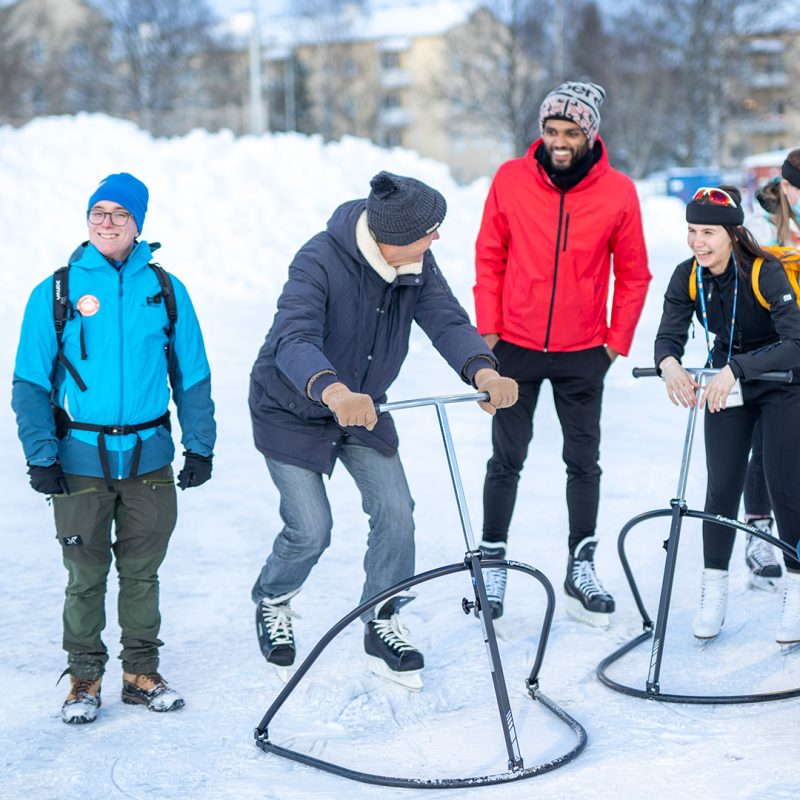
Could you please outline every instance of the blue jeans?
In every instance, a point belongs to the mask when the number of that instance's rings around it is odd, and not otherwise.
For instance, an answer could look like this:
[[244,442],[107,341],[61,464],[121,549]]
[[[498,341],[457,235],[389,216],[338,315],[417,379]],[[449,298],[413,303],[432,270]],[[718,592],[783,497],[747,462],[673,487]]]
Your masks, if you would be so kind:
[[[364,563],[366,576],[360,602],[413,574],[415,555],[413,510],[414,505],[399,455],[385,456],[349,436],[341,448],[339,458],[354,479],[362,498],[362,508],[369,517],[369,532]],[[330,543],[333,520],[321,473],[266,458],[271,477],[280,494],[280,513],[284,526],[275,539],[272,549],[252,590],[252,600],[257,603],[263,598],[280,596],[299,588]],[[362,616],[366,621],[374,616],[371,611]]]

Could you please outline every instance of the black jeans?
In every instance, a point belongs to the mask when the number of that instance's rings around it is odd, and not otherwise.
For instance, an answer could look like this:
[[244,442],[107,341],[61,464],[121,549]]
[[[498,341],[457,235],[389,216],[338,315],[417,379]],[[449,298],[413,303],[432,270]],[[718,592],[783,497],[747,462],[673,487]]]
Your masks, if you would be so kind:
[[571,550],[585,537],[594,535],[599,501],[600,470],[599,463],[600,421],[604,377],[611,363],[604,346],[573,352],[546,353],[528,349],[500,340],[493,351],[499,361],[501,374],[519,382],[519,400],[513,407],[498,410],[492,422],[493,455],[488,462],[484,488],[484,509],[483,538],[489,541],[506,541],[516,498],[519,479],[533,434],[533,417],[542,382],[548,379],[552,386],[555,407],[561,426],[564,440],[562,456],[567,468],[566,494],[569,522],[569,545]]
[[[800,417],[800,386],[754,381],[743,384],[744,405],[713,414],[705,413],[705,439],[708,480],[705,511],[737,519],[754,429],[759,423],[763,440],[763,455],[764,473],[780,537],[794,548],[800,538],[800,494],[797,487],[797,476],[800,472],[800,425],[795,423]],[[731,529],[711,523],[703,523],[704,564],[706,568],[728,569],[736,533]],[[794,571],[800,571],[800,563],[784,555],[786,565]]]

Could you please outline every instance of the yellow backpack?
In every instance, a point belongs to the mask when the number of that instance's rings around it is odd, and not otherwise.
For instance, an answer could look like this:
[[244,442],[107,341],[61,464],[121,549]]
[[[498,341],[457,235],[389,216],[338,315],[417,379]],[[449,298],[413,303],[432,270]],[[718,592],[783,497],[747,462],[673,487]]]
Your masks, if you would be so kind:
[[[775,245],[771,245],[761,248],[777,258],[784,268],[798,304],[800,307],[800,249],[794,247]],[[764,258],[756,258],[753,264],[751,274],[753,292],[759,302],[764,308],[769,309],[770,305],[762,295],[759,288],[759,279],[760,271]],[[696,275],[697,265],[696,259],[693,263],[689,281],[689,296],[694,302],[697,294],[697,279]]]

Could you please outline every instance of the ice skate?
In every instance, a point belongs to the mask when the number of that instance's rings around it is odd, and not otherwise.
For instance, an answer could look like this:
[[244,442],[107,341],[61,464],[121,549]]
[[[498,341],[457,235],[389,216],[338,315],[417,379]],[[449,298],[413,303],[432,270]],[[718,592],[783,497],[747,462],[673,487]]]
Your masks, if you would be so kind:
[[[750,571],[747,583],[750,587],[767,591],[776,591],[782,574],[781,566],[776,557],[774,547],[762,539],[752,534],[747,534],[745,556],[747,565]],[[772,535],[773,520],[769,518],[751,519],[750,524],[767,534]]]
[[784,580],[784,589],[779,624],[776,633],[776,640],[785,652],[793,651],[800,646],[800,573],[787,571]]
[[578,543],[569,557],[567,572],[564,588],[567,596],[566,605],[567,612],[572,618],[595,627],[607,627],[610,622],[610,615],[615,611],[615,603],[613,598],[604,588],[596,574],[594,560],[594,555],[598,541],[596,537],[587,537]]
[[260,649],[267,662],[273,666],[279,679],[284,683],[288,682],[292,672],[290,668],[295,662],[296,648],[291,618],[299,617],[290,607],[290,600],[298,593],[298,589],[283,595],[272,598],[264,598],[256,605],[256,630]]
[[713,639],[719,634],[725,619],[728,593],[728,574],[727,570],[704,569],[701,582],[701,594],[699,610],[693,621],[693,633],[696,638],[705,641]]
[[420,691],[423,687],[421,673],[424,666],[424,657],[408,639],[408,632],[400,623],[398,613],[399,608],[415,596],[411,594],[400,594],[389,599],[376,607],[376,617],[365,625],[364,647],[367,654],[370,670],[379,677],[413,691]]
[[[492,619],[497,619],[502,617],[504,609],[504,601],[507,579],[507,570],[498,568],[482,569],[483,576]],[[479,545],[485,559],[506,559],[506,549],[503,542],[488,542],[484,540]],[[478,615],[477,607],[473,612]]]

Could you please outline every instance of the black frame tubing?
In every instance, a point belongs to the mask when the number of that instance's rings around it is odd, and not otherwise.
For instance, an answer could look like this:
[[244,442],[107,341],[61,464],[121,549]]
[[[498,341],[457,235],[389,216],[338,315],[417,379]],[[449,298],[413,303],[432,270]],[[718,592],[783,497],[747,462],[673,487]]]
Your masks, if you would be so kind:
[[[800,696],[800,688],[776,692],[735,695],[687,695],[662,693],[660,686],[660,676],[666,631],[683,519],[687,517],[711,522],[755,535],[794,558],[798,559],[798,553],[787,544],[751,525],[719,515],[688,508],[684,498],[698,406],[696,403],[691,410],[687,426],[677,497],[671,500],[669,509],[657,509],[640,514],[628,521],[621,529],[618,540],[618,553],[635,602],[642,618],[643,632],[619,648],[600,662],[596,670],[599,680],[609,688],[631,696],[665,702],[692,704],[745,704],[787,699]],[[666,557],[656,620],[654,624],[644,605],[625,551],[625,541],[632,528],[648,520],[667,516],[671,518],[669,535],[665,541]],[[644,689],[638,689],[611,679],[607,673],[608,667],[652,637],[653,641],[648,675]],[[696,391],[699,396],[704,378],[719,371],[703,368],[687,370],[700,379],[701,388]],[[791,382],[792,373],[768,373],[759,379]],[[657,370],[636,368],[633,372],[634,377],[651,377],[659,375]]]
[[[501,783],[531,777],[560,767],[572,760],[585,748],[587,737],[585,728],[539,691],[538,678],[554,614],[555,596],[552,586],[544,574],[526,564],[502,559],[484,559],[481,551],[476,548],[449,424],[444,406],[449,403],[488,400],[486,392],[466,395],[450,395],[377,405],[378,412],[435,404],[467,549],[463,562],[442,567],[413,576],[370,598],[346,615],[326,633],[299,667],[267,711],[254,733],[257,746],[264,750],[352,779],[367,783],[415,788],[453,788]],[[391,777],[351,770],[274,744],[269,739],[268,726],[274,716],[317,658],[337,635],[364,612],[402,591],[418,584],[464,570],[469,570],[475,599],[471,601],[463,598],[462,607],[465,613],[475,611],[480,621],[508,758],[508,772],[467,778],[424,779]],[[565,754],[542,764],[526,768],[520,750],[492,617],[482,609],[490,609],[482,570],[489,568],[514,569],[530,575],[541,583],[547,595],[547,606],[534,665],[526,681],[527,692],[574,731],[578,743]]]
[[540,691],[538,677],[542,664],[554,613],[555,595],[551,584],[544,574],[530,566],[519,562],[496,559],[479,561],[479,569],[503,567],[528,574],[542,584],[547,596],[547,606],[534,665],[525,682],[529,695],[568,726],[576,734],[577,742],[567,753],[535,766],[512,768],[507,772],[475,777],[428,779],[385,776],[353,770],[273,743],[269,737],[269,725],[297,685],[333,639],[364,612],[399,592],[428,581],[463,571],[469,571],[474,580],[474,558],[468,558],[463,562],[439,567],[417,575],[393,586],[359,605],[340,620],[322,637],[295,672],[269,708],[254,732],[255,742],[262,750],[351,779],[370,784],[412,788],[460,788],[510,782],[549,772],[570,762],[582,752],[588,740],[585,729],[573,718]]

